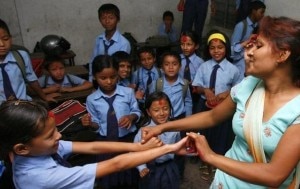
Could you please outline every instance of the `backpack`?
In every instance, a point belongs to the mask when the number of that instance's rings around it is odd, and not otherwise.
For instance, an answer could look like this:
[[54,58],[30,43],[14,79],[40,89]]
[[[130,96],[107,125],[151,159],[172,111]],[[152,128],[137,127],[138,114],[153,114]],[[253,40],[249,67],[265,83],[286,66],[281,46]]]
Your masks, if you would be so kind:
[[57,129],[62,135],[62,139],[64,140],[75,141],[93,141],[96,134],[96,133],[90,130],[89,127],[84,127],[81,122],[81,119],[83,115],[87,114],[87,111],[85,105],[81,103],[77,100],[68,100],[51,110],[54,114]]
[[[21,71],[23,78],[25,82],[25,83],[29,83],[29,82],[26,77],[25,61],[24,60],[22,56],[18,50],[12,50],[13,57],[14,57],[17,63],[17,65]],[[41,57],[31,57],[31,61],[33,70],[37,77],[40,77],[42,74],[42,66],[43,58]]]
[[[186,97],[189,86],[189,81],[185,79],[183,79],[184,83],[184,85],[182,87],[182,96],[184,102],[185,97]],[[161,77],[156,80],[156,84],[155,91],[163,91],[163,87],[164,83],[163,85],[164,79]]]

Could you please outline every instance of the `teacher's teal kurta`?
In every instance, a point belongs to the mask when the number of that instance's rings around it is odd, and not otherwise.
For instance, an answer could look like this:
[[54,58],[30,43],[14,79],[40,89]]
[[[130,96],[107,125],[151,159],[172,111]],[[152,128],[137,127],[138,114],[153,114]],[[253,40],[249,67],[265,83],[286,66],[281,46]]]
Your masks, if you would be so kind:
[[[245,139],[243,128],[243,122],[245,114],[245,106],[247,101],[254,89],[257,84],[260,80],[257,78],[250,76],[245,78],[241,83],[232,88],[231,93],[231,97],[236,104],[236,111],[234,115],[232,123],[234,132],[236,137],[231,148],[224,156],[237,160],[245,162],[252,162],[254,161],[249,150],[249,148]],[[300,110],[299,106],[300,102],[300,94],[291,100],[278,110],[268,121],[263,123],[261,132],[264,149],[266,156],[268,162],[271,158],[273,153],[280,139],[288,127],[293,124],[300,123],[300,119],[298,118],[300,114]],[[267,187],[260,186],[247,183],[231,176],[217,169],[215,176],[215,178],[211,186],[211,189],[230,189],[234,188],[249,189],[262,189]],[[292,173],[289,177],[279,188],[286,188],[290,183],[292,179]]]

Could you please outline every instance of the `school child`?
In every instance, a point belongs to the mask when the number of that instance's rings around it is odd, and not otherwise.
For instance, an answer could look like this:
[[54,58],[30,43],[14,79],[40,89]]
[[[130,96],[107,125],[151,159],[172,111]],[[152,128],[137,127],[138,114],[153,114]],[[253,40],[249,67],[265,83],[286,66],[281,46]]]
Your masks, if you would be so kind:
[[90,60],[89,67],[89,79],[91,82],[93,78],[92,71],[92,62],[97,55],[112,55],[114,52],[119,51],[124,51],[130,54],[131,48],[129,41],[120,33],[121,32],[117,29],[117,25],[120,20],[120,11],[119,9],[116,5],[109,3],[100,6],[98,10],[98,18],[102,27],[106,30],[98,36],[96,38],[92,56]]
[[191,83],[193,82],[196,72],[200,65],[204,62],[202,58],[199,57],[196,53],[196,52],[199,48],[199,41],[197,33],[193,31],[186,31],[181,34],[180,41],[180,46],[182,51],[181,58],[181,63],[182,65],[180,70],[179,75],[190,82],[190,90],[192,94],[193,108],[192,112],[195,113],[197,112],[196,109],[198,102],[198,95],[194,93],[193,87],[192,87]]
[[122,86],[127,87],[134,88],[134,87],[131,83],[131,78],[132,62],[131,57],[127,52],[121,51],[116,51],[112,56],[113,60],[118,66],[118,73],[119,79],[118,84]]
[[44,62],[44,68],[48,73],[49,74],[45,74],[38,79],[38,81],[40,85],[43,89],[44,94],[52,95],[56,96],[56,94],[70,92],[81,91],[86,90],[92,88],[92,83],[86,80],[81,78],[74,75],[65,73],[65,65],[64,60],[59,57],[54,56],[46,57],[46,58]]
[[174,16],[172,12],[170,11],[165,11],[163,14],[163,23],[160,24],[158,28],[158,35],[165,36],[171,41],[169,42],[174,42],[178,41],[178,33],[176,29],[173,24],[174,20]]
[[[180,184],[179,171],[174,159],[174,154],[167,154],[162,156],[161,156],[152,161],[145,164],[140,165],[136,168],[139,170],[140,177],[140,182],[139,189],[150,189],[159,188],[178,189]],[[171,102],[168,96],[163,92],[159,91],[150,94],[146,99],[145,104],[145,108],[147,112],[145,126],[155,127],[156,125],[164,123],[170,120],[172,116],[172,107]],[[165,132],[158,136],[164,144],[170,144],[175,143],[180,140],[180,132]],[[141,142],[141,128],[135,137],[134,142]]]
[[[94,186],[95,179],[120,171],[145,163],[165,154],[177,152],[176,153],[186,154],[185,149],[186,138],[175,144],[162,145],[162,142],[157,138],[152,138],[150,143],[143,145],[139,143],[107,142],[80,142],[64,141],[60,140],[61,134],[56,130],[54,115],[37,102],[16,100],[17,101],[7,101],[0,105],[0,147],[0,159],[9,156],[12,161],[13,175],[14,184],[17,189],[30,189],[53,188],[92,189]],[[130,152],[102,162],[94,163],[81,166],[70,167],[66,159],[71,153],[95,154],[110,153],[113,152]]]
[[[96,130],[99,134],[98,139],[104,141],[113,141],[132,142],[137,131],[136,122],[140,117],[141,113],[134,95],[134,90],[130,88],[121,86],[117,84],[118,80],[118,65],[113,60],[111,56],[105,55],[97,55],[93,62],[93,75],[98,84],[98,89],[93,93],[87,97],[86,104],[87,111],[89,112],[90,118],[90,127],[95,128],[100,127]],[[124,186],[132,186],[133,189],[137,182],[138,174],[134,168],[123,172],[115,173],[101,179],[101,185],[105,188],[110,188],[115,187],[120,188]],[[98,160],[105,160],[115,156],[115,154],[109,154],[105,155],[100,155]]]
[[149,47],[143,47],[138,50],[138,55],[141,66],[141,67],[136,70],[133,74],[132,78],[132,82],[135,86],[136,93],[135,94],[137,100],[138,100],[140,108],[144,110],[144,105],[145,97],[150,94],[149,93],[148,86],[154,81],[155,81],[162,76],[161,72],[159,68],[155,65],[156,61],[155,53],[153,49]]
[[162,91],[167,94],[170,99],[171,103],[173,106],[173,115],[174,119],[178,119],[183,118],[192,114],[192,101],[191,94],[189,88],[189,82],[181,77],[179,75],[179,71],[181,67],[181,58],[179,54],[175,52],[171,51],[170,52],[166,52],[162,54],[161,60],[162,70],[164,75],[152,83],[149,87],[149,92],[151,93],[155,91]]
[[[189,87],[189,81],[180,77],[179,75],[179,71],[181,67],[181,58],[179,54],[175,52],[164,52],[161,59],[162,69],[164,75],[155,81],[153,81],[149,88],[150,93],[156,91],[162,91],[166,93],[170,99],[173,106],[173,120],[179,119],[183,118],[192,114],[192,99]],[[175,156],[176,162],[179,169],[180,177],[183,178],[185,166],[185,157],[179,156]],[[185,132],[181,132],[181,137],[185,137]]]
[[[12,37],[10,33],[9,29],[7,25],[4,21],[0,19],[0,70],[1,68],[0,77],[0,103],[4,102],[2,101],[17,99],[31,100],[31,97],[27,95],[26,83],[28,84],[32,90],[34,90],[40,98],[46,101],[55,101],[54,99],[45,95],[39,85],[37,77],[34,72],[32,67],[30,58],[27,52],[21,50],[15,51],[11,51],[12,41]],[[23,61],[17,61],[18,57]]]
[[[192,85],[196,87],[196,92],[200,94],[199,107],[199,112],[206,111],[214,107],[222,101],[229,95],[231,87],[235,85],[240,82],[240,74],[238,68],[230,62],[230,45],[229,38],[224,34],[216,30],[212,30],[208,35],[206,47],[204,53],[207,61],[200,65],[198,69],[194,80]],[[231,145],[233,140],[232,136],[233,136],[231,124],[231,119],[228,120],[213,128],[203,130],[200,134],[204,134],[207,138],[211,147],[216,153],[224,155]],[[211,177],[212,171],[211,167],[209,167],[208,172],[204,172]],[[208,177],[203,176],[202,179],[208,180]]]
[[[237,23],[245,19],[249,14],[250,5],[252,1],[255,1],[253,0],[237,0],[235,1],[236,9],[236,23]],[[263,0],[259,0],[263,2],[265,1]]]
[[246,19],[243,20],[236,24],[231,37],[231,50],[232,48],[231,56],[233,60],[232,64],[235,64],[238,68],[241,74],[241,77],[244,78],[245,69],[244,50],[244,46],[250,42],[251,34],[254,32],[258,25],[258,22],[263,18],[265,11],[266,7],[264,3],[259,0],[257,0],[250,3],[250,9],[249,14]]

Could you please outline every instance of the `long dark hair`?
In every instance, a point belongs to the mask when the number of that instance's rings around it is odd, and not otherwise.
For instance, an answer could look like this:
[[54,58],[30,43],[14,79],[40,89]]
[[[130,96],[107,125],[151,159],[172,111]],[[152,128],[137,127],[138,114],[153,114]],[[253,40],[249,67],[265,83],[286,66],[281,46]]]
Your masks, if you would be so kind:
[[108,68],[112,68],[116,70],[117,72],[118,68],[118,65],[114,64],[113,61],[112,57],[108,55],[100,55],[96,56],[93,60],[92,65],[92,73],[95,77],[95,74],[102,71],[103,69]]
[[48,116],[48,112],[46,108],[42,103],[38,102],[28,101],[17,100],[13,101],[7,101],[2,103],[0,107],[0,158],[6,159],[8,153],[12,151],[15,144],[22,143],[26,143],[33,139],[41,133],[45,125],[45,122]]

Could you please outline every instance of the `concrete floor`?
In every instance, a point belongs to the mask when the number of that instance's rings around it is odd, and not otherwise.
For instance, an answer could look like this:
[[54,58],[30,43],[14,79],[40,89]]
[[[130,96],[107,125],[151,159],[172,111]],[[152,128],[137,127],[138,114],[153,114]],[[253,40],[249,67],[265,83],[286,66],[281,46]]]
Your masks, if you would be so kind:
[[203,175],[200,170],[201,162],[200,160],[196,161],[194,160],[196,159],[191,159],[190,157],[186,157],[185,165],[184,178],[182,184],[180,185],[180,189],[208,189],[210,185],[211,180],[207,181],[201,179],[201,175],[202,177]]

